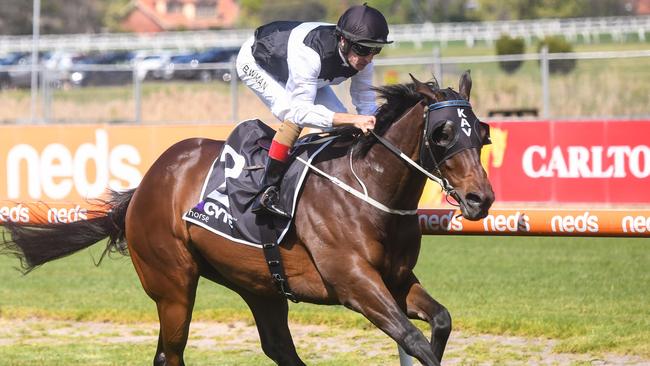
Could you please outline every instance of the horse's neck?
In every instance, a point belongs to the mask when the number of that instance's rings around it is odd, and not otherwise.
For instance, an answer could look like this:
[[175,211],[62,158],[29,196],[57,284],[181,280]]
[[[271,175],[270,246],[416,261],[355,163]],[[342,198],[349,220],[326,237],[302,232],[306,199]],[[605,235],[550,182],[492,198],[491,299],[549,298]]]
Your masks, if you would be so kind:
[[[424,176],[414,170],[404,161],[378,142],[369,152],[368,160],[375,171],[381,171],[379,185],[382,189],[378,193],[384,202],[388,202],[395,207],[405,209],[415,208],[424,188],[425,180]],[[383,136],[385,138],[411,159],[418,161],[420,145],[423,133],[423,108],[419,103],[399,120],[393,124]]]

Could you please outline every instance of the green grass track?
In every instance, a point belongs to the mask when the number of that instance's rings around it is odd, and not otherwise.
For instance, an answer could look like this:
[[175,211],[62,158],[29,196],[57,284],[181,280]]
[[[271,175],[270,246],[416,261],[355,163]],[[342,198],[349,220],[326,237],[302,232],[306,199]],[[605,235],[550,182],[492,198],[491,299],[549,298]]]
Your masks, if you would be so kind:
[[[429,236],[425,237],[416,273],[433,297],[448,307],[454,320],[454,327],[470,333],[486,333],[551,338],[558,340],[557,350],[563,352],[612,352],[650,358],[650,241],[646,239]],[[0,319],[15,319],[40,318],[127,323],[158,321],[154,304],[144,293],[128,257],[107,258],[98,268],[93,265],[93,258],[98,258],[102,249],[100,243],[92,248],[44,266],[25,276],[16,271],[18,260],[10,257],[0,257]],[[229,321],[236,319],[252,323],[252,318],[243,302],[234,293],[204,280],[199,287],[193,320]],[[310,324],[331,324],[343,327],[371,327],[365,319],[343,307],[328,307],[305,304],[291,304],[290,319],[294,322]],[[55,351],[57,347],[23,344],[0,348],[0,355],[17,359],[27,355],[36,355],[45,350]],[[116,358],[134,356],[130,360],[146,360],[147,365],[155,345],[148,347],[134,344],[132,348],[114,347]]]

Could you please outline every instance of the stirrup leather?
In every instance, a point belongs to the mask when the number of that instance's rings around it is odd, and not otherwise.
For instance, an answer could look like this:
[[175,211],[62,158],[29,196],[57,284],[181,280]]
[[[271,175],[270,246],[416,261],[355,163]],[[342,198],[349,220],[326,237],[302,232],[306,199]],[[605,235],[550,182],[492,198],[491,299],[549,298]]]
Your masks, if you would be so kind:
[[[279,190],[277,186],[269,186],[260,194],[259,201],[261,208],[263,208],[268,212],[282,217],[291,218],[291,215],[282,209],[279,204]],[[256,210],[259,212],[260,210]]]

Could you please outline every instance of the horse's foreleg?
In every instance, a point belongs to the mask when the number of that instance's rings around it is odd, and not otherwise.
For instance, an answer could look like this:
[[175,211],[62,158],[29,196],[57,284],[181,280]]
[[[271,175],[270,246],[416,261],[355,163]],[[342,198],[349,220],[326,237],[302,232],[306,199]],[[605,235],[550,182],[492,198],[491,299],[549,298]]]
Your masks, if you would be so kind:
[[283,298],[274,298],[262,297],[241,291],[240,294],[248,304],[254,316],[260,337],[262,348],[265,354],[279,365],[284,366],[305,365],[299,357],[296,351],[288,325],[288,307],[287,300]]
[[440,365],[438,359],[434,354],[428,340],[408,319],[384,283],[379,273],[369,265],[363,266],[357,263],[346,265],[347,270],[338,273],[352,272],[358,275],[354,279],[346,278],[345,281],[334,285],[341,303],[348,307],[361,313],[375,325],[397,342],[408,354],[416,358],[425,366]]
[[430,296],[413,275],[411,280],[408,285],[403,287],[404,290],[396,294],[396,300],[400,303],[405,304],[406,313],[409,318],[427,321],[431,326],[432,330],[431,337],[431,347],[437,359],[441,361],[452,327],[452,322],[451,317],[447,309]]

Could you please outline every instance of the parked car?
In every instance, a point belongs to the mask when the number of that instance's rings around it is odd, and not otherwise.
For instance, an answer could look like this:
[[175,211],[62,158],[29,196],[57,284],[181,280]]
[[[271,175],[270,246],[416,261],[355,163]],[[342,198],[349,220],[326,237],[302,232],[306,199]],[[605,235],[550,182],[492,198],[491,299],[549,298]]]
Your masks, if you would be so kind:
[[47,74],[47,78],[53,87],[62,87],[70,83],[70,74],[73,67],[78,61],[86,57],[83,53],[66,51],[53,51],[43,63],[45,67],[45,71]]
[[17,78],[20,83],[21,79],[28,74],[29,82],[27,85],[31,85],[31,68],[29,68],[25,65],[29,62],[31,63],[31,54],[24,52],[14,52],[9,54],[0,60],[0,89],[5,89],[14,86],[19,86],[14,84],[13,78]]
[[212,64],[229,62],[231,58],[236,56],[240,48],[213,48],[193,55],[190,60],[185,59],[181,59],[188,67],[174,71],[174,78],[198,80],[205,82],[223,78],[223,75],[230,72],[230,68],[215,68]]
[[189,53],[187,54],[180,54],[172,56],[171,55],[169,63],[166,67],[166,70],[170,73],[173,79],[186,79],[186,75],[189,75],[189,72],[192,67],[192,63],[196,64],[196,53]]
[[170,80],[173,76],[173,71],[168,66],[170,63],[172,56],[171,52],[167,51],[161,53],[138,56],[134,59],[134,67],[137,67],[137,75],[139,80]]
[[[10,86],[18,88],[30,88],[32,79],[32,54],[29,52],[21,52],[15,54],[13,67],[8,71]],[[44,66],[49,60],[52,57],[53,53],[48,51],[49,52],[39,52],[38,59],[37,83],[40,85],[43,75]]]
[[70,84],[77,86],[92,86],[115,85],[124,85],[133,81],[133,72],[129,67],[119,68],[119,64],[128,66],[133,56],[132,52],[120,51],[117,52],[103,53],[81,58],[71,67],[70,74]]

